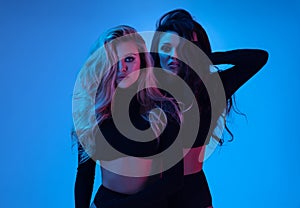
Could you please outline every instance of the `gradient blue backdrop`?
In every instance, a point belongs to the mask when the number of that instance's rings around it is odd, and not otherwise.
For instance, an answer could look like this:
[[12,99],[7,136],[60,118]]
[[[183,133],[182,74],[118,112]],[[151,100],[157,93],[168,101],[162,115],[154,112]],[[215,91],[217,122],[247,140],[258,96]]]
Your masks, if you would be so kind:
[[[8,1],[0,0],[0,37],[1,101],[0,105],[1,125],[1,142],[0,207],[32,207],[57,208],[74,207],[73,191],[76,172],[77,155],[71,150],[71,141],[69,135],[72,124],[71,109],[72,91],[76,76],[87,57],[88,50],[100,33],[112,26],[123,24],[131,25],[141,31],[154,29],[155,21],[164,13],[175,8],[184,8],[191,12],[207,31],[214,50],[227,50],[239,48],[259,48],[266,49],[270,55],[268,63],[261,71],[237,92],[237,103],[241,111],[247,114],[248,122],[242,117],[236,115],[231,126],[236,139],[215,152],[206,162],[204,167],[212,193],[214,205],[218,208],[237,207],[300,207],[299,190],[300,186],[299,149],[299,81],[298,52],[300,32],[298,19],[300,10],[299,1],[291,0],[278,2],[255,0],[249,1],[227,0],[220,1],[214,0],[163,0],[141,1],[133,0],[95,1],[36,0],[20,1],[12,0]],[[95,191],[101,182],[99,171],[95,183]]]

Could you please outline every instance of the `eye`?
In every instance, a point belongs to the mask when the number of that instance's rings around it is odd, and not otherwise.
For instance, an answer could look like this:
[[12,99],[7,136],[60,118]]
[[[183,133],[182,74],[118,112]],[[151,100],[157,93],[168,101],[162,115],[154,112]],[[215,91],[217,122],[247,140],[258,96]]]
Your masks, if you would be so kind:
[[167,53],[171,51],[171,46],[169,45],[165,45],[161,46],[161,49],[162,51]]
[[128,63],[129,62],[133,62],[135,59],[135,57],[131,56],[129,56],[125,58],[124,61]]

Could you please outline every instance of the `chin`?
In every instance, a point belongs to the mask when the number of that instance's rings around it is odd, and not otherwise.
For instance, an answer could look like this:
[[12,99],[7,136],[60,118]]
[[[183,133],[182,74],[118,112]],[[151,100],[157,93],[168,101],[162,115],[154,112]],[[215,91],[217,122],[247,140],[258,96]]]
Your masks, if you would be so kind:
[[121,81],[118,85],[118,87],[123,89],[128,88],[133,85],[133,82],[134,84],[136,80],[126,79],[128,80],[125,80]]
[[164,71],[166,71],[171,74],[176,75],[178,74],[178,70],[176,69],[167,69]]
[[118,83],[118,87],[123,89],[127,88],[131,86],[131,84],[124,83],[120,83],[119,85]]

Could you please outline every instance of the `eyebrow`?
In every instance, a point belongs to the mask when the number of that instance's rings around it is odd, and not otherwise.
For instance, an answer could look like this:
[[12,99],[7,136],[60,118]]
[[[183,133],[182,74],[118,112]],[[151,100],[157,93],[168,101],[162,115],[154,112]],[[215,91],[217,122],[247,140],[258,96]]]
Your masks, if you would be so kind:
[[162,42],[161,45],[164,44],[172,45],[171,44],[170,42],[169,42]]
[[132,55],[136,56],[140,53],[126,53],[128,54],[124,54],[122,57],[122,58]]

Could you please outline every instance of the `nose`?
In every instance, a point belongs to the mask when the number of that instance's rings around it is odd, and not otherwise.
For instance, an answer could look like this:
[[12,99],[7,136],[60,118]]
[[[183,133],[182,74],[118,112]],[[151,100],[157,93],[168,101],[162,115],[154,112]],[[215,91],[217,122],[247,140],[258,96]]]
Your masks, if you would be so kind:
[[127,64],[123,61],[119,61],[119,67],[118,67],[121,73],[122,72],[127,72],[128,68]]
[[127,72],[128,68],[126,64],[121,68],[121,72]]
[[177,59],[178,57],[177,50],[175,49],[173,49],[171,53],[171,55],[172,57]]

